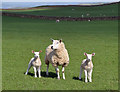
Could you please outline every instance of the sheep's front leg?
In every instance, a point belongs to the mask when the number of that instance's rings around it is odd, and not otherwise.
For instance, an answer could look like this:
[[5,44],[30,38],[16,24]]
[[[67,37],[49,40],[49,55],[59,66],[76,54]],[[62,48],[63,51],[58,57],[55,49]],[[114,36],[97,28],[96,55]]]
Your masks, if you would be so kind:
[[92,82],[92,69],[88,72],[88,76],[89,82]]
[[62,69],[63,79],[65,80],[64,68],[63,66]]
[[80,67],[80,73],[79,78],[81,81],[82,71],[83,70],[81,66]]
[[57,79],[60,79],[59,73],[59,69],[60,68],[56,67],[57,73]]
[[55,69],[57,75],[57,71],[55,67]]
[[41,78],[41,67],[42,66],[38,67],[38,70],[39,78]]
[[48,71],[49,67],[49,63],[47,66],[46,76],[47,75],[48,76],[49,75]]
[[84,70],[85,76],[85,82],[89,82],[87,80],[87,70]]
[[37,74],[36,67],[33,67],[35,75],[35,79],[37,76]]

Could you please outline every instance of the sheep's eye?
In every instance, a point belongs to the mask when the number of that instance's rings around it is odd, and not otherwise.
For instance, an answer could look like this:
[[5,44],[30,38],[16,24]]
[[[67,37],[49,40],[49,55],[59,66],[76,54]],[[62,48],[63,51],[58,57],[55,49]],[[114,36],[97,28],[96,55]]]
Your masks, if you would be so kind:
[[58,41],[57,44],[59,43]]

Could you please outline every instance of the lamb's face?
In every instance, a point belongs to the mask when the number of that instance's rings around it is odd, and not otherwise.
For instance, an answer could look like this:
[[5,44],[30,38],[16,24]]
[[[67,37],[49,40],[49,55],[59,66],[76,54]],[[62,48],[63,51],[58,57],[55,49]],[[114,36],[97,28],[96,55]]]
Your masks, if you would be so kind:
[[35,52],[32,50],[32,53],[34,53],[34,57],[37,57],[35,58],[39,57],[39,54],[43,51]]
[[84,53],[84,54],[87,58],[88,61],[92,61],[92,56],[96,55],[95,54],[95,53],[90,54]]
[[34,52],[34,56],[37,57],[39,57],[39,52]]
[[52,42],[51,49],[55,50],[58,49],[59,49],[60,43],[61,45],[61,40],[52,40],[53,44]]

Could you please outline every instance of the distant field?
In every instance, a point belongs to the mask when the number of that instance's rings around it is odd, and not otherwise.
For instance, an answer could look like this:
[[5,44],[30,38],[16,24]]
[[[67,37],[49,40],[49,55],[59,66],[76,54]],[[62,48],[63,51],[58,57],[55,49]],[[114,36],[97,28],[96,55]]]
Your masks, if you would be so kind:
[[15,12],[13,13],[18,12],[26,12],[37,11],[46,10],[50,10],[52,8],[44,7],[39,7],[37,8],[31,8],[19,9],[1,9],[0,11],[7,12]]
[[[38,7],[35,9],[23,10],[3,10],[3,11],[16,13],[23,14],[39,15],[44,16],[59,16],[74,17],[99,17],[114,16],[118,16],[118,3],[114,4],[101,6],[92,6],[94,7],[81,6],[75,7],[75,6],[59,7],[51,7],[53,8],[49,7],[44,7],[48,9],[42,9],[44,10],[39,9],[42,7]],[[44,8],[43,6],[42,8]],[[37,9],[38,8],[38,11]],[[52,9],[49,9],[50,8]]]
[[[90,21],[92,22],[84,21],[75,22],[71,21],[62,21],[59,23],[54,22],[56,21],[42,20],[25,18],[9,17],[3,16],[2,23],[2,89],[5,90],[118,90],[118,21]],[[45,49],[51,42],[50,38],[57,39],[58,39],[62,38],[64,42],[69,53],[70,59],[70,64],[65,69],[66,80],[60,79],[62,80],[57,80],[56,77],[55,73],[55,69],[54,69],[51,64],[49,70],[50,74],[50,77],[45,77],[46,66],[44,62],[45,53]],[[93,58],[94,69],[93,72],[93,82],[91,83],[84,83],[84,74],[82,75],[83,81],[78,80],[79,73],[81,61],[86,57],[83,54],[84,52],[91,53],[95,52],[96,54]],[[32,68],[30,69],[29,74],[30,75],[23,75],[26,71],[30,58],[34,56],[33,55],[30,51],[33,50],[37,51],[41,50],[43,51],[40,55],[42,62],[42,78],[34,78],[34,73]],[[71,10],[73,7],[63,7],[65,8],[56,8],[54,11],[55,16],[62,16],[62,14],[65,16],[72,15],[76,17],[84,13],[84,14],[89,13],[87,9],[89,9],[90,11],[89,7],[83,10],[79,7],[74,7],[74,12]],[[98,11],[94,12],[94,9],[98,9],[99,13],[109,14],[114,15],[118,13],[114,10],[112,14],[112,8],[109,10],[109,6],[105,6],[103,9],[99,7],[93,7],[93,11],[92,13],[92,9],[90,15],[92,14],[97,16],[97,12]],[[46,10],[44,11],[38,11],[32,12],[32,14],[36,14],[40,15],[40,14],[52,16],[53,10]],[[82,11],[78,13],[76,12],[78,8]],[[113,9],[118,6],[112,4]],[[105,13],[104,8],[105,9],[108,9],[108,13]],[[63,9],[68,12],[67,13],[61,10]],[[26,13],[31,14],[31,12],[23,12]],[[62,77],[62,73],[60,73],[61,79]]]

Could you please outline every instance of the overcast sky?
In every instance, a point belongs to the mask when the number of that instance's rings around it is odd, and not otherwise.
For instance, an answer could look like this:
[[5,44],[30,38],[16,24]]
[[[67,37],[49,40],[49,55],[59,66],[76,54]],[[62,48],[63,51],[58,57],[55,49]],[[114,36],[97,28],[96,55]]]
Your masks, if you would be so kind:
[[2,0],[2,2],[116,2],[120,1],[120,0]]

